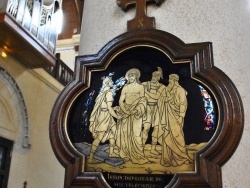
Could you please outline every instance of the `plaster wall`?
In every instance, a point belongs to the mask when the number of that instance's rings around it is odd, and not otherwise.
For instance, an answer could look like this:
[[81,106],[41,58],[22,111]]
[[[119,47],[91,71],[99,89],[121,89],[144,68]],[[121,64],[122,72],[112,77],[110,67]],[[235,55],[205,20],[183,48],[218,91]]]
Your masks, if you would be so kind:
[[[28,69],[15,59],[10,56],[6,58],[0,57],[0,66],[4,69],[13,77],[19,88],[26,104],[29,121],[29,132],[31,147],[30,149],[22,150],[18,150],[14,148],[12,156],[11,165],[8,184],[8,188],[23,187],[23,183],[27,180],[27,187],[32,187],[39,188],[50,187],[59,188],[63,187],[64,179],[64,169],[56,158],[52,150],[49,138],[49,120],[51,111],[54,103],[59,93],[64,87],[56,81],[42,69],[33,69],[35,70]],[[16,141],[14,137],[10,137],[7,132],[4,135],[0,134],[3,137]],[[18,132],[18,126],[13,132]]]
[[[250,87],[248,83],[250,79],[250,75],[248,71],[250,67],[249,61],[250,57],[250,0],[220,0],[222,1],[212,0],[208,1],[194,0],[185,1],[181,0],[165,0],[163,4],[159,7],[155,5],[150,5],[147,10],[149,16],[154,16],[156,20],[156,28],[173,34],[178,37],[186,43],[209,42],[213,43],[214,65],[220,69],[228,75],[236,86],[242,98],[245,112],[245,122],[243,135],[240,143],[236,151],[230,160],[222,167],[223,187],[234,188],[234,187],[241,188],[250,187],[250,180],[248,176],[250,172],[250,158],[248,157],[250,154],[249,148],[250,138],[248,135],[250,134],[250,109],[249,105],[250,99],[249,93]],[[124,13],[113,0],[102,2],[95,0],[85,0],[83,15],[82,28],[80,43],[79,55],[84,55],[95,54],[108,42],[118,35],[126,32],[126,25],[127,21],[133,18],[135,14],[135,9],[133,8]]]
[[60,59],[64,62],[65,62],[66,65],[72,70],[74,70],[75,60],[76,53],[74,49],[70,50],[66,50],[62,52],[60,52]]

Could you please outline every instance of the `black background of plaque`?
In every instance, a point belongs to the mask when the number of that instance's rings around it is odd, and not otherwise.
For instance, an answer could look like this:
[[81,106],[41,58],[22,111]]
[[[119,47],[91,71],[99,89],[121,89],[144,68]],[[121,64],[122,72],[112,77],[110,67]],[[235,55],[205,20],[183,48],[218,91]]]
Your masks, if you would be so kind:
[[[217,117],[217,107],[212,94],[202,83],[198,83],[191,78],[190,69],[190,63],[183,63],[173,64],[169,58],[162,52],[156,49],[149,47],[134,47],[123,52],[114,58],[105,71],[100,71],[92,72],[90,88],[86,90],[76,98],[69,112],[68,121],[68,131],[69,137],[72,143],[86,142],[90,143],[94,142],[92,136],[83,122],[87,120],[83,118],[83,113],[85,109],[84,103],[85,104],[91,91],[96,90],[90,107],[87,113],[89,117],[94,105],[94,101],[102,85],[101,77],[109,75],[109,73],[116,72],[112,77],[113,81],[125,75],[128,70],[132,68],[138,68],[141,73],[140,82],[151,81],[152,73],[157,70],[157,67],[161,67],[163,71],[163,77],[160,81],[163,85],[168,85],[168,75],[174,73],[180,75],[179,84],[188,92],[187,96],[188,106],[185,118],[183,130],[184,132],[186,144],[208,142],[213,135],[216,128],[216,119],[215,124],[215,128],[211,130],[204,130],[205,127],[204,122],[204,104],[198,84],[203,86],[208,92],[212,98],[215,106],[215,117]],[[113,106],[117,106],[121,90],[119,90],[114,98]],[[147,142],[147,143],[151,143],[150,135]],[[149,133],[151,135],[151,129]]]
[[[184,132],[186,144],[208,142],[213,135],[216,128],[209,130],[204,130],[205,126],[204,121],[204,108],[203,99],[198,84],[203,86],[208,92],[212,98],[215,106],[215,115],[217,118],[217,107],[211,92],[202,84],[195,81],[191,78],[190,63],[179,63],[173,64],[171,60],[162,52],[156,49],[148,47],[134,47],[123,52],[114,58],[105,71],[98,71],[92,72],[90,88],[81,93],[78,98],[76,98],[71,107],[68,118],[68,131],[69,137],[72,143],[88,142],[90,145],[93,141],[92,134],[88,131],[88,126],[84,125],[85,118],[83,118],[83,113],[85,109],[84,105],[90,93],[94,90],[96,91],[87,114],[89,118],[95,102],[95,100],[102,85],[101,77],[109,75],[109,73],[116,72],[112,77],[113,81],[125,75],[128,70],[132,68],[138,68],[141,73],[140,82],[151,81],[152,73],[157,70],[157,67],[161,67],[163,71],[163,78],[159,81],[166,86],[168,85],[168,75],[174,73],[179,75],[179,83],[187,92],[188,107],[186,113],[183,130]],[[165,187],[171,180],[174,174],[159,175],[164,179],[162,183],[158,182],[153,186],[160,187]],[[114,98],[113,106],[118,106],[118,102],[121,90],[119,90]],[[115,181],[106,179],[107,173],[103,172],[106,181],[113,187]],[[150,130],[148,139],[146,143],[151,144],[151,139],[152,127]],[[151,174],[132,174],[135,176],[151,176]],[[133,182],[137,184],[142,182]],[[217,121],[216,119],[215,125],[216,127]],[[121,182],[122,183],[128,183],[126,182]]]
[[[164,187],[170,182],[174,175],[167,174],[169,175],[164,174],[160,175],[152,174],[148,175],[150,174],[145,175],[145,174],[136,175],[137,178],[138,177],[149,177],[154,179],[154,180],[158,179],[159,180],[157,181],[150,181],[144,180],[146,181],[140,181],[130,180],[131,177],[136,177],[135,176],[135,175],[128,175],[115,173],[111,173],[103,172],[103,175],[104,177],[112,188],[122,188],[122,187],[126,188],[130,186],[125,186],[128,184],[134,184],[134,185],[129,187],[135,187],[141,188],[145,187],[152,188],[162,188]],[[128,180],[119,180],[111,179],[113,180],[108,179],[108,174],[113,175],[115,175],[119,177],[124,176],[130,177]],[[135,186],[136,183],[138,185],[136,186]],[[160,178],[161,181],[159,181]],[[143,184],[144,186],[141,185]]]

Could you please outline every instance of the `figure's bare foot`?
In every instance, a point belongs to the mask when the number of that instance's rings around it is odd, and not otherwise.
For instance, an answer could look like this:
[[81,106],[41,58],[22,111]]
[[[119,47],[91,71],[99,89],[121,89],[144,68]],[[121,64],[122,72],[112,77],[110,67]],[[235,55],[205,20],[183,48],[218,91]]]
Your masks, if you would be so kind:
[[151,161],[148,160],[146,163],[147,164],[151,164]]
[[124,161],[127,162],[130,160],[130,159],[126,157],[125,159],[124,157]]
[[120,157],[119,154],[114,153],[112,153],[108,155],[110,156],[108,157]]
[[172,165],[168,164],[164,164],[165,167],[170,167]]
[[101,162],[97,160],[96,160],[93,158],[88,158],[88,163],[93,164],[97,164]]
[[150,151],[151,154],[158,155],[160,154],[157,150],[153,149]]
[[189,160],[188,160],[183,163],[187,165],[191,163]]

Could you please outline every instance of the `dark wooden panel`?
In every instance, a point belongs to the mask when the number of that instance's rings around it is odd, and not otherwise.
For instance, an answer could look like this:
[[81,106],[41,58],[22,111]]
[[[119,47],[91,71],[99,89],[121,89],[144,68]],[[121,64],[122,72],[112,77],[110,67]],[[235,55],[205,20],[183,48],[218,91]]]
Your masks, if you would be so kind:
[[244,124],[244,113],[241,98],[236,88],[228,76],[214,65],[213,60],[212,43],[208,42],[200,43],[186,44],[175,36],[169,33],[162,31],[150,29],[142,29],[125,33],[115,38],[105,45],[97,54],[79,57],[76,60],[75,77],[73,81],[64,88],[63,92],[59,95],[52,112],[50,122],[50,138],[53,150],[60,163],[65,167],[65,181],[64,187],[109,187],[101,173],[95,172],[85,172],[85,157],[76,151],[68,137],[68,129],[67,120],[72,103],[80,93],[86,91],[90,86],[91,72],[104,70],[109,66],[108,62],[118,54],[138,45],[143,46],[149,46],[159,49],[168,55],[169,58],[176,64],[186,62],[190,64],[191,73],[191,77],[209,87],[217,100],[216,101],[219,108],[217,128],[212,138],[203,149],[196,153],[195,158],[195,172],[176,173],[167,187],[205,187],[222,187],[221,166],[225,164],[233,154],[237,147],[241,138]]

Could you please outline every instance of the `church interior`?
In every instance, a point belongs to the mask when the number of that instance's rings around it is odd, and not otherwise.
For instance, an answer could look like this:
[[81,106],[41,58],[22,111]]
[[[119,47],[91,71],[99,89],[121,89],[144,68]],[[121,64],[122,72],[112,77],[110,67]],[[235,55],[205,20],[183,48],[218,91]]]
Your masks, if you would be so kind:
[[[64,89],[75,77],[76,57],[98,53],[109,41],[123,33],[127,32],[127,21],[136,16],[134,7],[125,11],[118,7],[116,1],[77,0],[5,0],[0,2],[0,188],[14,188],[18,187],[29,188],[60,188],[64,187],[65,169],[58,160],[51,146],[49,127],[52,113],[59,95]],[[232,188],[239,188],[250,187],[250,181],[247,175],[250,173],[249,144],[250,109],[248,104],[250,101],[248,81],[250,77],[247,71],[250,67],[249,63],[250,55],[249,51],[250,43],[250,0],[232,1],[199,1],[193,0],[188,2],[165,0],[160,7],[152,3],[147,9],[147,14],[156,18],[156,28],[173,34],[181,38],[185,43],[204,42],[210,41],[213,43],[214,63],[230,77],[239,91],[245,112],[244,130],[237,149],[226,164],[222,164],[222,181],[223,187]]]

